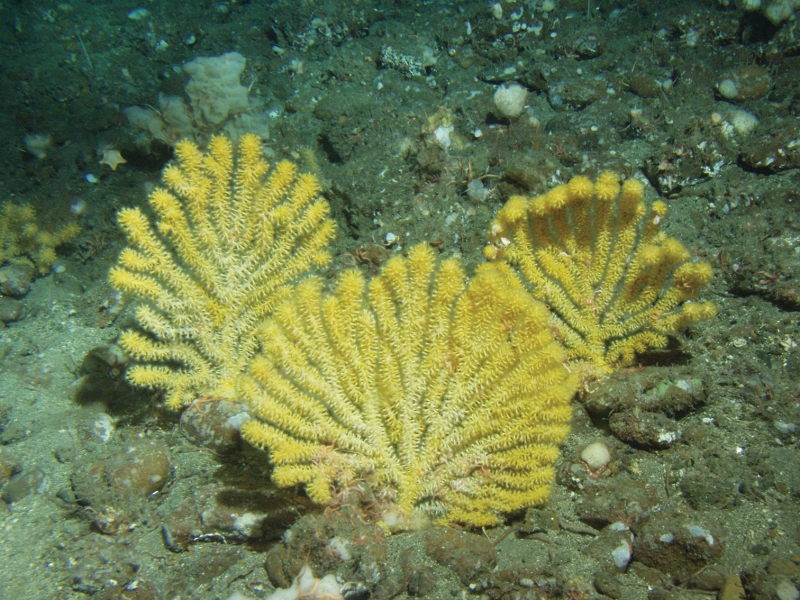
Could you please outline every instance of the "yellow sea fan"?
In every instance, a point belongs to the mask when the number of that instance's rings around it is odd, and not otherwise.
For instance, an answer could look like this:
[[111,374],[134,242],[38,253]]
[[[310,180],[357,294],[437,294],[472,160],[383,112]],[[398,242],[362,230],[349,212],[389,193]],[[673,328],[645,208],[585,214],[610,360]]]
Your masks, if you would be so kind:
[[36,213],[30,205],[16,205],[10,202],[4,202],[0,207],[0,266],[8,260],[20,257],[25,257],[34,263],[41,275],[49,272],[52,265],[56,258],[55,248],[75,238],[80,233],[80,228],[76,222],[70,222],[55,231],[42,230],[36,222]]
[[113,286],[138,298],[136,318],[143,332],[125,332],[119,342],[138,362],[128,370],[129,380],[138,385],[165,389],[168,407],[177,408],[201,396],[235,398],[237,379],[256,350],[255,330],[281,299],[290,293],[289,284],[315,266],[325,264],[328,259],[326,248],[335,230],[327,204],[320,196],[316,178],[296,175],[296,166],[284,161],[271,170],[262,155],[260,140],[253,134],[242,135],[236,157],[231,142],[223,136],[213,137],[205,154],[188,140],[176,144],[176,162],[164,168],[164,185],[152,192],[148,200],[157,218],[153,225],[140,208],[123,209],[117,217],[129,243],[108,276]]
[[492,225],[484,255],[490,260],[504,259],[519,269],[530,288],[532,296],[551,307],[553,324],[566,345],[571,358],[587,361],[590,376],[602,375],[614,367],[632,363],[636,353],[665,346],[668,334],[695,321],[713,316],[716,310],[712,302],[693,302],[699,288],[708,283],[712,276],[711,266],[705,262],[693,262],[691,254],[677,239],[668,237],[659,229],[667,210],[665,203],[656,201],[649,212],[644,201],[644,187],[638,180],[630,179],[620,186],[617,174],[605,172],[592,184],[586,177],[577,177],[537,198],[514,197],[501,209]]
[[324,293],[322,280],[311,277],[298,285],[293,296],[281,304],[259,333],[262,347],[240,389],[255,418],[243,427],[245,439],[268,450],[274,466],[273,481],[282,486],[304,483],[310,499],[322,504],[342,502],[349,488],[363,480],[384,508],[412,519],[421,515],[444,522],[455,521],[475,526],[495,524],[502,514],[543,501],[548,496],[554,475],[552,464],[568,431],[571,397],[578,384],[563,365],[567,354],[550,336],[547,308],[532,300],[513,271],[504,265],[484,265],[467,286],[460,262],[453,259],[438,261],[429,246],[414,247],[407,258],[393,257],[369,284],[358,272],[343,273],[333,294]]

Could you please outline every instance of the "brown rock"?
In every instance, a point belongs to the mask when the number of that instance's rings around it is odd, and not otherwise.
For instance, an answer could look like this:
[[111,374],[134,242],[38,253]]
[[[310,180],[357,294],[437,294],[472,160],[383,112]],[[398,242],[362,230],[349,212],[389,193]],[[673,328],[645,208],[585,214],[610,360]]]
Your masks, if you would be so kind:
[[[765,96],[770,91],[771,85],[771,79],[768,71],[763,67],[756,65],[749,65],[737,68],[730,72],[717,83],[717,92],[725,99],[740,102],[759,99]],[[721,93],[725,91],[725,83],[728,81],[733,82],[735,89],[735,95]]]
[[552,83],[548,91],[548,97],[551,105],[557,109],[564,108],[581,109],[596,101],[606,97],[608,82],[603,79],[589,79],[578,76],[568,76],[563,79]]
[[790,560],[780,557],[776,557],[771,559],[767,567],[767,572],[771,575],[781,576],[791,578],[796,577],[800,571],[800,567]]
[[188,407],[182,414],[180,422],[182,432],[190,441],[198,446],[207,448],[220,455],[226,455],[237,451],[241,447],[242,441],[239,431],[241,425],[250,418],[244,406],[240,403],[222,400],[207,402],[198,402]]
[[717,562],[726,547],[719,534],[681,517],[652,516],[642,527],[634,541],[634,559],[671,576],[677,583],[684,583],[705,566]]
[[644,98],[650,98],[659,97],[662,93],[662,88],[659,82],[653,76],[644,74],[637,74],[632,77],[628,85],[629,89],[635,94]]
[[6,295],[18,297],[23,296],[29,291],[32,282],[35,275],[35,268],[32,264],[21,262],[7,265],[0,268],[0,292]]
[[673,420],[660,413],[646,412],[635,410],[616,413],[609,418],[609,427],[620,440],[638,447],[649,449],[666,449],[673,445],[678,438],[677,425]]
[[9,297],[0,296],[0,323],[6,323],[15,321],[19,319],[22,312],[22,303],[19,301]]
[[116,452],[99,459],[92,455],[78,465],[72,477],[72,485],[79,503],[94,506],[115,506],[119,508],[145,497],[160,489],[166,482],[171,468],[168,452],[165,444],[158,440],[143,439],[131,442],[115,448]]
[[493,569],[497,562],[497,554],[490,541],[481,535],[447,528],[438,527],[426,533],[426,554],[439,563],[449,568],[457,575],[464,585],[468,585]]
[[33,492],[39,490],[41,485],[46,482],[46,477],[44,473],[41,469],[35,468],[13,476],[8,483],[3,487],[2,498],[7,504],[12,504],[19,501]]
[[743,145],[740,156],[741,162],[749,169],[776,172],[800,167],[800,144],[794,143],[800,133],[800,127],[794,122],[785,122],[775,131],[752,137]]

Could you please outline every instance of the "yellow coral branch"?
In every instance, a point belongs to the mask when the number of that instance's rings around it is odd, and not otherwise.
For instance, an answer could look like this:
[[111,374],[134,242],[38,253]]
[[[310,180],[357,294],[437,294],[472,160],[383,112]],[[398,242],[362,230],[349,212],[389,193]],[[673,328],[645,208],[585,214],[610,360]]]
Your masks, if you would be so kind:
[[145,333],[126,332],[120,339],[121,345],[140,363],[128,372],[130,380],[139,385],[167,389],[167,404],[174,409],[202,395],[232,398],[236,395],[236,381],[256,351],[255,331],[265,316],[291,292],[288,285],[315,265],[327,263],[326,247],[334,233],[327,203],[318,196],[320,186],[312,176],[296,177],[296,168],[290,163],[281,163],[271,172],[261,152],[261,141],[250,133],[241,138],[237,156],[228,138],[214,136],[205,154],[188,140],[176,144],[176,162],[164,169],[164,187],[157,188],[148,198],[156,218],[154,226],[139,208],[121,210],[117,218],[129,242],[110,274],[110,282],[117,288],[139,298],[136,320]]
[[587,178],[578,176],[538,198],[513,197],[499,212],[492,226],[484,254],[489,261],[503,259],[519,268],[534,296],[550,306],[554,325],[565,342],[571,357],[588,361],[593,375],[603,374],[613,366],[632,363],[636,353],[665,346],[668,334],[695,321],[713,316],[716,310],[711,302],[692,302],[699,288],[711,281],[712,271],[708,262],[692,262],[692,256],[678,240],[666,236],[660,229],[667,207],[659,200],[648,212],[644,199],[644,188],[639,181],[630,178],[620,186],[617,174],[605,172],[593,183]]
[[71,222],[54,231],[43,230],[37,225],[35,210],[29,205],[16,205],[10,202],[4,202],[0,207],[0,265],[9,260],[14,259],[33,262],[40,274],[48,273],[56,257],[55,248],[75,238],[80,233],[80,228],[77,223]]

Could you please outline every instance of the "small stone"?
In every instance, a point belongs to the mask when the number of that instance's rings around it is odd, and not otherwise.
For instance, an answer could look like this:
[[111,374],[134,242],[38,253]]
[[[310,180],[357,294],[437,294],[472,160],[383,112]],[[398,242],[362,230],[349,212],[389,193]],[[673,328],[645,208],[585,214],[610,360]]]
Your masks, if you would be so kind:
[[101,441],[104,443],[110,439],[114,431],[115,427],[113,419],[106,413],[99,413],[93,422],[91,428],[92,433]]
[[768,70],[758,65],[749,65],[734,69],[718,82],[716,88],[719,96],[730,101],[740,102],[759,99],[763,97],[771,90],[771,80]]
[[[660,515],[647,520],[638,530],[634,543],[634,551],[637,561],[671,576],[677,582],[682,583],[693,577],[705,566],[717,562],[725,549],[725,537],[724,532],[709,530],[695,523],[687,523],[683,517],[671,517]],[[666,534],[671,534],[671,541],[667,543],[661,541]]]
[[779,600],[798,600],[800,597],[800,593],[791,581],[784,579],[777,584],[775,590],[776,595]]
[[2,499],[8,504],[12,504],[21,500],[33,492],[37,492],[41,490],[46,483],[46,477],[44,473],[41,469],[36,468],[19,474],[12,477],[8,484],[3,488],[2,495]]
[[468,585],[484,576],[491,573],[498,560],[497,552],[491,542],[483,536],[477,534],[443,528],[437,528],[428,531],[425,537],[426,541],[426,554],[440,564],[447,567],[456,574],[464,585]]
[[800,574],[800,567],[788,559],[780,557],[775,557],[770,560],[766,570],[770,575],[781,576],[789,578],[793,578]]
[[665,449],[670,447],[678,440],[677,424],[671,419],[660,413],[644,412],[633,410],[629,410],[613,414],[609,420],[609,427],[620,440],[646,449]]
[[250,417],[241,403],[232,402],[224,400],[216,400],[208,402],[198,402],[188,407],[182,414],[180,423],[183,434],[192,442],[198,446],[208,448],[217,454],[224,455],[233,453],[241,447],[242,441],[239,431],[241,427]]
[[628,566],[632,557],[631,546],[626,540],[622,540],[620,544],[611,552],[614,563],[618,569],[623,570]]
[[32,264],[26,263],[17,263],[4,266],[0,269],[0,291],[4,294],[9,296],[20,297],[25,295],[29,290],[35,275],[35,268]]
[[414,571],[410,577],[407,587],[408,593],[413,596],[420,598],[429,597],[433,595],[436,588],[436,579],[431,573],[424,571]]
[[548,511],[535,508],[529,508],[526,513],[524,522],[520,527],[520,532],[524,534],[531,534],[550,531],[554,531],[559,529],[559,520],[557,514],[552,511]]
[[615,600],[622,598],[622,590],[619,581],[612,575],[600,571],[596,575],[593,583],[598,592]]
[[0,455],[0,488],[6,484],[14,474],[18,473],[21,469],[21,465],[18,459],[8,452],[2,452]]
[[0,296],[0,322],[6,323],[15,321],[19,319],[22,311],[22,304],[20,301],[4,296]]
[[167,447],[162,441],[142,439],[118,446],[104,446],[107,450],[103,452],[105,458],[98,459],[90,455],[77,467],[72,477],[72,483],[76,496],[80,502],[96,507],[114,505],[120,506],[145,497],[162,488],[167,481],[171,468]]

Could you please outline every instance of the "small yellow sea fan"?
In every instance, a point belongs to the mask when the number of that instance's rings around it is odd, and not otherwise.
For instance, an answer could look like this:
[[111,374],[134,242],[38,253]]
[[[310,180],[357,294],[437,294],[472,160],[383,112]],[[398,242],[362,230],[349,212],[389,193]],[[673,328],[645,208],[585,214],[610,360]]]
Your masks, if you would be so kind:
[[35,264],[39,273],[44,274],[48,272],[56,258],[55,248],[75,238],[80,233],[80,228],[76,222],[70,222],[55,231],[48,231],[41,228],[35,221],[36,217],[34,209],[29,205],[16,205],[9,202],[4,202],[0,211],[0,266],[9,259],[14,259],[29,260]]
[[589,376],[605,374],[613,367],[632,363],[636,353],[666,346],[668,334],[691,323],[714,315],[715,308],[712,302],[692,302],[700,288],[712,278],[712,268],[707,262],[693,262],[691,254],[679,240],[667,236],[660,230],[667,204],[655,202],[648,215],[642,183],[630,178],[620,187],[618,175],[607,172],[600,175],[593,186],[585,177],[577,177],[537,198],[513,197],[499,212],[490,229],[489,244],[483,251],[488,260],[504,259],[519,269],[529,286],[532,296],[551,306],[553,325],[563,338],[571,357],[588,362]]

